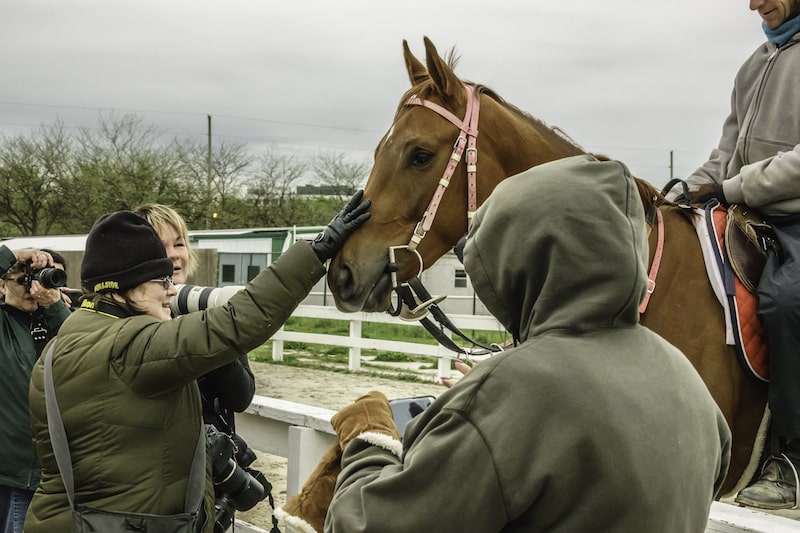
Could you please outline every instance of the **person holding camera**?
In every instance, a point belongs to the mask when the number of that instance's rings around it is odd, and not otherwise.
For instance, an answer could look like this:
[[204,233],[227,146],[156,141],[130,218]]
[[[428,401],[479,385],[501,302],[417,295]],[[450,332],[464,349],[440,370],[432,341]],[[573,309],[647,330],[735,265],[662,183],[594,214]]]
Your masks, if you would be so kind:
[[[235,433],[235,412],[243,412],[250,404],[255,393],[255,378],[249,364],[247,353],[243,352],[236,360],[210,372],[197,380],[201,395],[204,423],[212,426],[218,431],[230,436],[236,442],[235,457],[236,463],[245,469],[255,460],[255,455],[242,438]],[[184,285],[195,271],[197,264],[196,255],[190,244],[187,224],[181,216],[169,206],[151,203],[142,205],[134,209],[135,213],[147,220],[157,232],[173,265],[172,280],[177,285]],[[220,485],[215,484],[215,502],[217,502],[218,529],[225,530],[227,525],[234,520],[234,508],[225,504],[228,495],[222,493]]]
[[[161,522],[177,515],[189,519],[191,531],[210,533],[214,530],[213,492],[210,465],[202,479],[203,504],[194,504],[196,457],[205,451],[206,437],[197,378],[236,360],[242,354],[262,344],[279,329],[326,271],[324,263],[335,255],[345,241],[369,216],[369,203],[358,192],[312,244],[300,240],[223,305],[171,319],[170,301],[177,291],[172,281],[173,265],[157,232],[145,219],[127,210],[100,217],[89,233],[81,269],[82,284],[86,293],[79,308],[69,317],[32,372],[30,391],[31,422],[42,478],[26,515],[25,533],[69,531],[73,520],[88,522],[112,515],[110,519]],[[72,474],[65,483],[52,441],[60,432],[49,432],[45,384],[52,383],[71,458]]]
[[70,312],[63,301],[58,287],[47,287],[34,278],[44,269],[54,267],[53,255],[41,250],[29,248],[12,251],[2,244],[0,248],[0,289],[4,300],[0,305],[0,356],[3,360],[0,376],[0,401],[4,407],[0,411],[0,447],[3,451],[0,461],[0,525],[5,533],[21,533],[26,511],[39,480],[39,470],[33,448],[28,406],[28,386],[33,367],[46,343],[55,335]]

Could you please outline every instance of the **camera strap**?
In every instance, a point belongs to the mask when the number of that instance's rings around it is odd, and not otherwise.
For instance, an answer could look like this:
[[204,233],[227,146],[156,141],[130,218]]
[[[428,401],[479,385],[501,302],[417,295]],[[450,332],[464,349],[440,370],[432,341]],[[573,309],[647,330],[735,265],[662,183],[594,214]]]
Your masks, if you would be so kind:
[[96,302],[89,300],[82,300],[80,304],[80,310],[92,312],[106,316],[119,319],[129,317],[134,315],[131,311],[121,306],[115,302],[106,299],[102,299]]
[[38,311],[31,314],[30,330],[37,354],[41,354],[42,351],[48,340],[48,332],[47,323],[42,312]]
[[5,312],[14,318],[30,331],[37,356],[38,357],[42,352],[49,339],[48,334],[49,332],[43,310],[39,309],[32,313],[28,313],[8,304],[4,302],[1,304]]

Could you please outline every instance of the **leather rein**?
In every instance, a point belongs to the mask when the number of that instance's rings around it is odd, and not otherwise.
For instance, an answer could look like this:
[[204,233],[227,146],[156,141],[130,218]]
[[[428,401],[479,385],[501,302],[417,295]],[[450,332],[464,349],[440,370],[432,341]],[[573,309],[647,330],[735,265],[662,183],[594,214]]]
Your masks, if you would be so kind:
[[[403,106],[420,106],[430,109],[456,126],[460,131],[447,164],[425,212],[415,228],[407,245],[389,246],[389,264],[387,268],[391,275],[392,289],[396,297],[396,303],[390,305],[389,314],[410,321],[419,321],[440,344],[459,354],[478,355],[503,351],[500,346],[482,344],[468,337],[451,322],[438,305],[446,296],[431,296],[418,278],[424,269],[423,260],[417,249],[420,243],[432,226],[443,196],[465,151],[468,183],[467,216],[469,225],[477,209],[477,143],[480,97],[472,86],[465,85],[467,101],[465,114],[462,120],[440,105],[412,94]],[[399,283],[397,277],[399,266],[396,259],[396,250],[406,250],[414,254],[419,264],[419,272],[407,282]],[[445,329],[472,344],[472,348],[466,349],[455,344]],[[438,327],[427,317],[430,313],[438,323]]]

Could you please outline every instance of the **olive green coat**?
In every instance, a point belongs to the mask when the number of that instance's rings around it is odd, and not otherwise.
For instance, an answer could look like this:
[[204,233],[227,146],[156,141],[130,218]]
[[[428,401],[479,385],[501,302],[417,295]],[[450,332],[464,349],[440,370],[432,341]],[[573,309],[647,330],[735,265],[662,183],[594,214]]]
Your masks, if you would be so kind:
[[[143,315],[118,318],[82,308],[62,324],[55,346],[53,370],[56,393],[70,445],[75,479],[76,503],[107,510],[161,514],[183,513],[188,474],[201,426],[201,402],[196,379],[264,343],[283,323],[326,271],[308,244],[301,240],[223,306],[162,321]],[[67,497],[54,457],[47,426],[43,384],[43,360],[34,367],[30,389],[31,419],[42,478],[26,517],[26,533],[68,531],[71,518]],[[212,499],[209,465],[206,507],[208,515]],[[210,522],[203,531],[213,531]]]

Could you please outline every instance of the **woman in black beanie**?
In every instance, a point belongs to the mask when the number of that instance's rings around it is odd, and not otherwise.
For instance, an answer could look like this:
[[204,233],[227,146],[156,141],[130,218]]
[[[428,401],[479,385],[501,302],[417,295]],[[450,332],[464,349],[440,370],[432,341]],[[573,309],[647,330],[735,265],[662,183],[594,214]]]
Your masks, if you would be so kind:
[[[54,343],[52,374],[58,405],[66,432],[74,473],[74,505],[115,512],[172,515],[194,511],[186,500],[195,448],[204,438],[197,378],[236,359],[239,355],[262,344],[279,329],[325,272],[324,263],[335,255],[348,236],[368,218],[369,201],[362,202],[359,191],[312,244],[300,240],[224,305],[170,320],[169,300],[176,293],[171,277],[173,266],[157,233],[147,221],[130,211],[117,212],[98,219],[88,236],[81,274],[85,295],[80,308],[65,321]],[[42,478],[26,517],[25,532],[36,533],[70,530],[73,515],[52,446],[45,403],[43,357],[34,368],[30,389],[31,421]],[[194,531],[213,532],[213,482],[207,468],[204,499]]]

